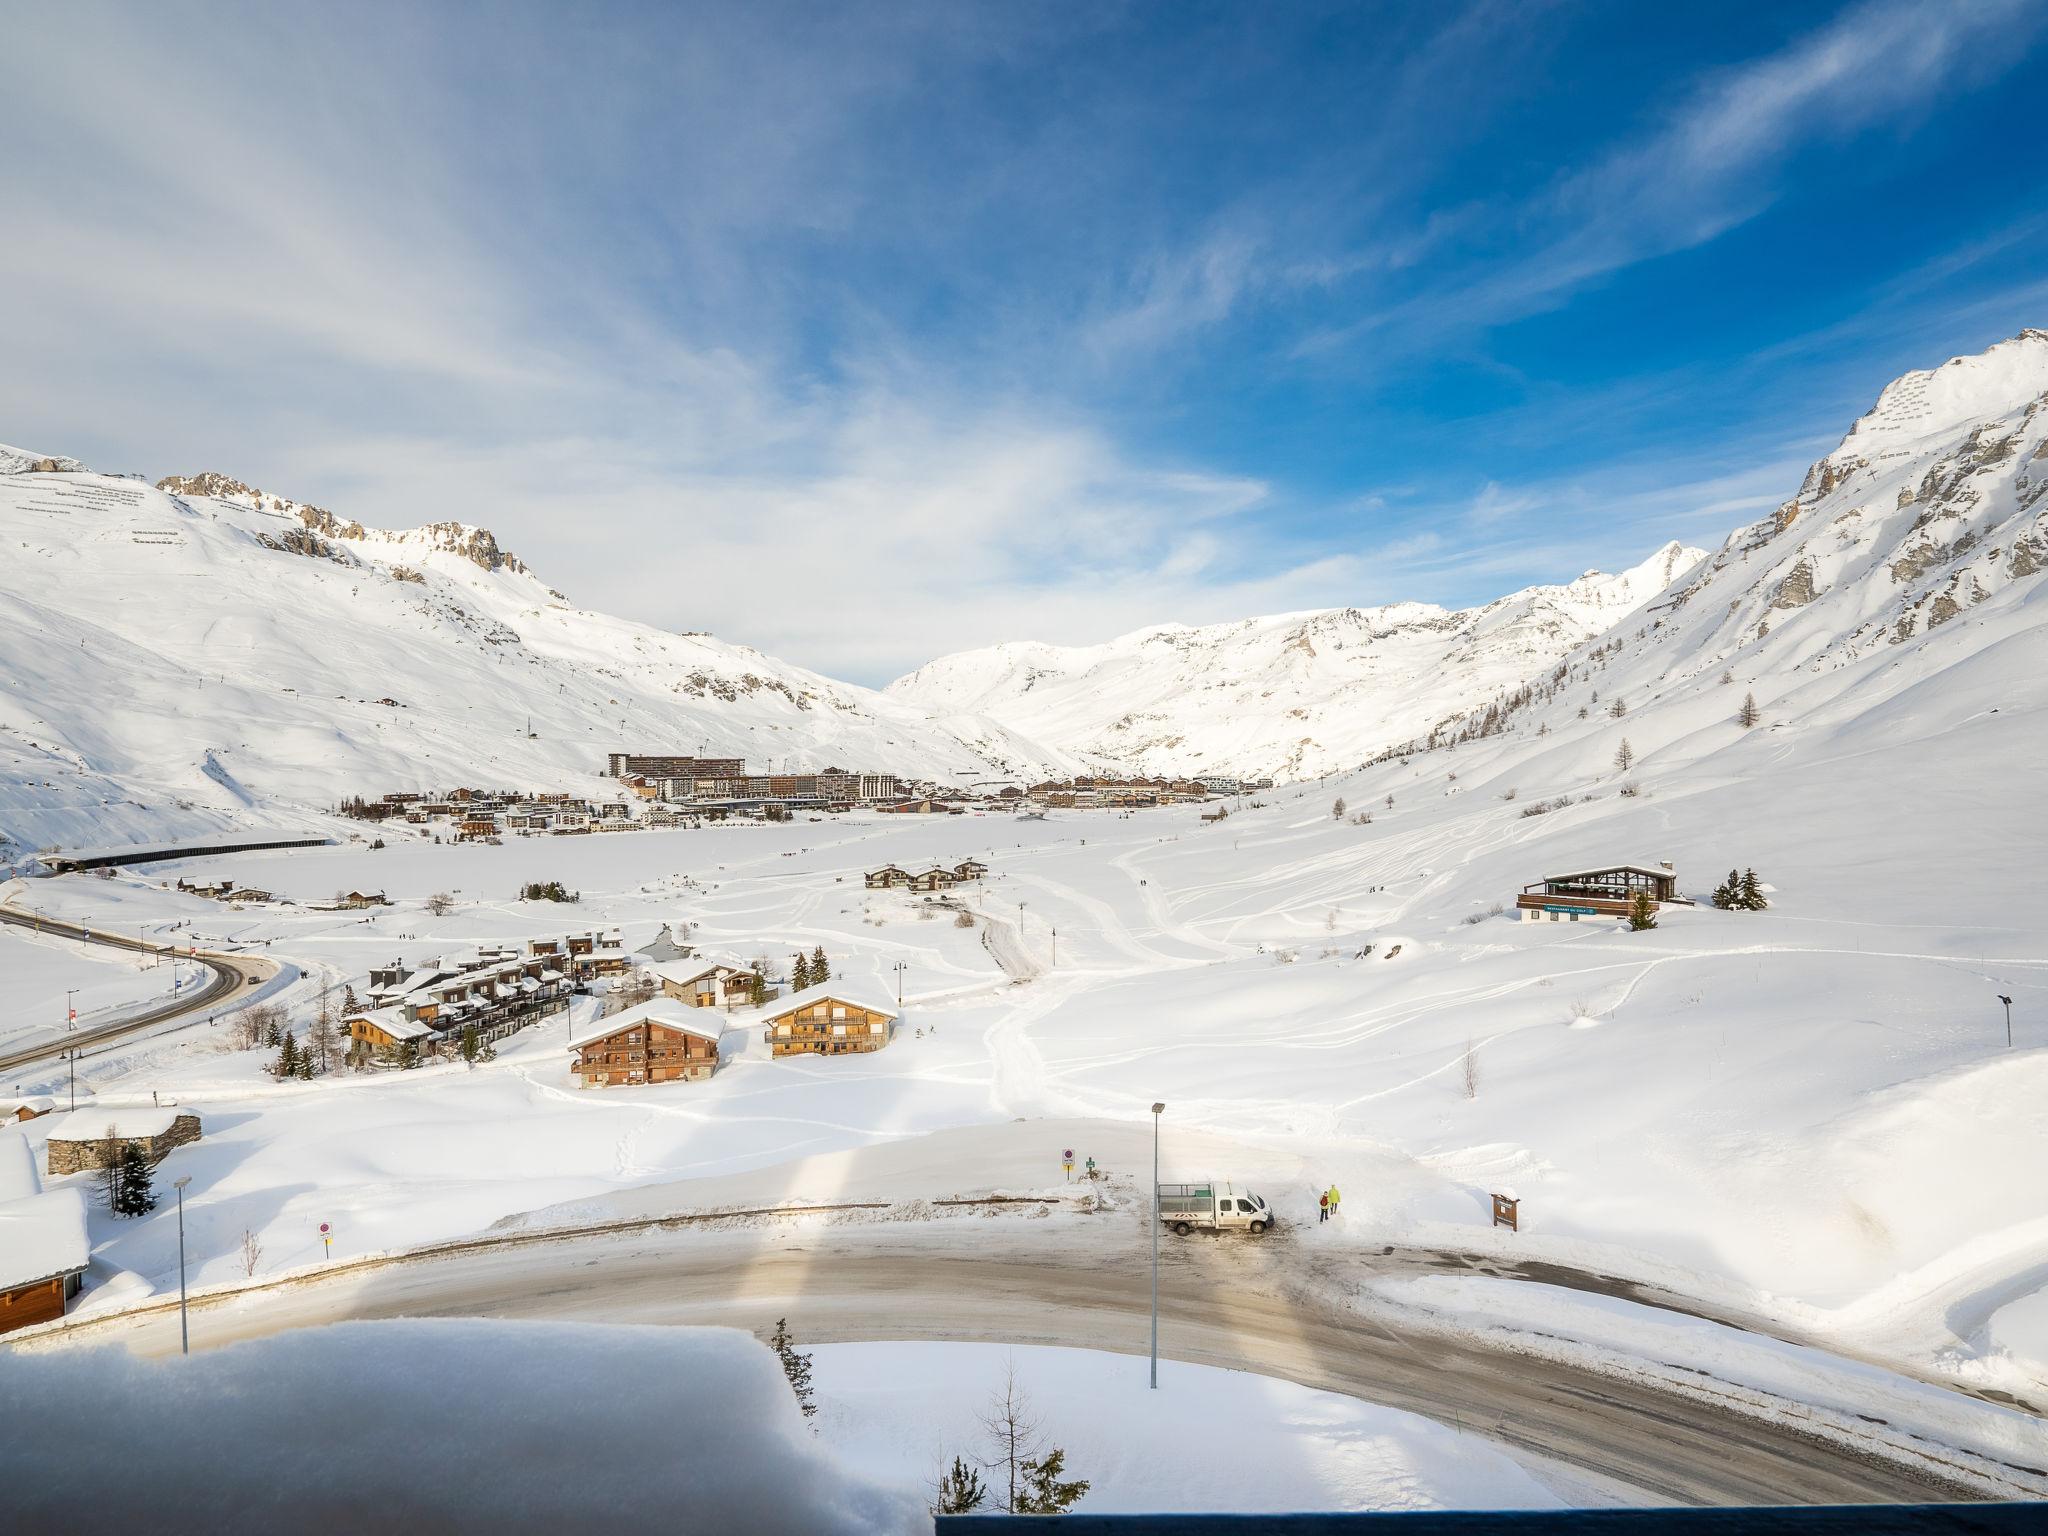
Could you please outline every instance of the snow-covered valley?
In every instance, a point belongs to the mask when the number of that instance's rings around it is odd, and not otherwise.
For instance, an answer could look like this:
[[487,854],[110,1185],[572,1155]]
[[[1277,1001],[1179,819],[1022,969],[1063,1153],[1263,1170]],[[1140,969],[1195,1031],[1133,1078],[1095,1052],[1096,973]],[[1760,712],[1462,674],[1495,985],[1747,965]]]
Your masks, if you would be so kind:
[[[7,833],[18,848],[308,819],[359,782],[591,782],[623,718],[684,747],[845,757],[960,776],[1058,772],[1089,764],[1278,773],[1279,787],[1205,808],[833,818],[454,846],[419,835],[10,883],[11,908],[289,961],[294,1018],[377,965],[610,925],[635,949],[663,931],[769,969],[821,946],[840,980],[903,1005],[893,1040],[871,1055],[774,1057],[754,1011],[732,1013],[708,1081],[581,1091],[567,1047],[602,995],[503,1041],[494,1060],[278,1082],[220,1026],[190,1020],[84,1061],[85,1118],[175,1099],[207,1128],[177,1152],[195,1286],[230,1292],[327,1264],[359,1261],[434,1243],[659,1242],[740,1283],[784,1248],[906,1244],[912,1262],[1089,1263],[1138,1288],[1155,1100],[1167,1179],[1229,1178],[1271,1200],[1280,1230],[1182,1253],[1193,1279],[1592,1359],[1615,1371],[1681,1366],[1845,1420],[1863,1399],[2041,1493],[2048,1318],[2048,894],[2034,785],[2048,748],[2048,333],[1896,382],[1780,509],[1704,556],[1668,548],[1646,566],[1450,616],[1348,610],[1202,631],[1157,629],[1084,655],[951,658],[877,697],[696,637],[664,636],[562,607],[525,571],[440,540],[328,530],[245,499],[57,473],[0,477],[0,518],[25,551],[5,589]],[[95,1209],[78,1337],[119,1336],[122,1312],[176,1292],[176,1229],[164,1208],[136,1220]],[[1524,888],[1573,871],[1670,865],[1679,891],[1647,927],[1515,907]],[[17,938],[7,1005],[44,1017],[86,962]],[[977,858],[989,874],[939,899],[865,886],[865,870]],[[369,1269],[275,1315],[324,1322],[323,1306],[427,1304]],[[229,877],[298,902],[231,908],[175,890],[177,876]],[[513,1309],[521,1249],[503,1249],[480,1310]],[[264,589],[207,587],[210,565],[261,559]],[[387,892],[391,907],[317,912],[308,903],[349,888]],[[1730,872],[1753,871],[1762,911],[1713,905]],[[1107,1174],[1100,1188],[1069,1183],[1058,1155],[1069,1146]],[[17,1095],[59,1090],[54,1059],[14,1074]],[[198,1313],[259,1332],[268,1299]],[[84,492],[134,498],[80,534]],[[310,553],[266,546],[271,522],[332,545]],[[581,894],[573,905],[514,899],[549,880]],[[41,1154],[62,1116],[9,1129]],[[1168,1329],[1169,1356],[1200,1358],[1195,1329]],[[158,560],[174,564],[185,597],[162,602]],[[1494,1225],[1494,1197],[1518,1201],[1519,1230]],[[1318,1194],[1336,1184],[1341,1216],[1318,1222]],[[988,1336],[1042,1342],[1029,1318]]]

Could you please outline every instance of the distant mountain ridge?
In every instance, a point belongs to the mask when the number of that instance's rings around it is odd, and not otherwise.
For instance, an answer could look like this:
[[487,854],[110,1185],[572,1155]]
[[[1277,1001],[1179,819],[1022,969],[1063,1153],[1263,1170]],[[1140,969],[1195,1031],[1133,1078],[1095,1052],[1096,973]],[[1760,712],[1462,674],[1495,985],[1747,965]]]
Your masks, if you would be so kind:
[[1671,542],[1619,575],[1589,572],[1568,584],[1532,587],[1475,608],[1456,611],[1416,602],[1283,614],[1213,625],[1147,627],[1098,646],[1067,647],[1019,641],[943,657],[888,685],[887,694],[941,712],[963,712],[997,720],[1028,737],[1129,770],[1203,772],[1299,778],[1356,766],[1382,748],[1414,734],[1447,712],[1485,701],[1526,681],[1661,592],[1706,555]]
[[405,530],[381,530],[214,472],[147,482],[89,472],[74,461],[0,447],[0,534],[12,554],[0,566],[0,865],[47,846],[118,843],[313,818],[348,796],[463,785],[602,793],[606,753],[619,750],[737,755],[764,769],[834,764],[952,783],[1069,773],[1084,765],[982,720],[947,719],[707,635],[681,634],[575,607],[484,529],[445,517]]

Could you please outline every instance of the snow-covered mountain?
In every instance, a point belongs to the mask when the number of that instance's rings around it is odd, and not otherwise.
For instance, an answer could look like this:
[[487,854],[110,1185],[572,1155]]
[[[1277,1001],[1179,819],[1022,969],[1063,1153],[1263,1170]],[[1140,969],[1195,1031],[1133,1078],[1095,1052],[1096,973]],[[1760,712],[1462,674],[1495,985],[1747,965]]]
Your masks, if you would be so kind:
[[951,781],[1072,769],[988,721],[936,721],[920,706],[826,678],[704,634],[678,634],[575,607],[481,528],[446,520],[403,531],[381,531],[213,473],[147,482],[85,471],[73,459],[0,448],[0,768],[0,864],[23,850],[181,836],[231,824],[274,826],[358,794],[455,785],[596,790],[609,750],[741,755],[762,769],[837,764]]
[[[1638,778],[1713,762],[1716,774],[1754,777],[1803,751],[1799,739],[1826,740],[1829,754],[1921,749],[1949,765],[1894,808],[1914,815],[1941,783],[1962,780],[1961,736],[1992,716],[2003,740],[2048,715],[2048,385],[2048,331],[2028,330],[1983,352],[1898,378],[1772,516],[1741,529],[1679,584],[1605,638],[1582,647],[1491,717],[1471,708],[1437,723],[1416,746],[1502,738],[1527,792],[1547,793],[1612,774],[1624,738]],[[1990,763],[2014,796],[2033,765],[2012,754]],[[1737,719],[1744,696],[1755,697],[1761,724],[1748,730]],[[2004,817],[2011,807],[1987,803],[1982,813]]]
[[1452,712],[1504,695],[1660,593],[1706,555],[1672,542],[1617,576],[1590,572],[1565,585],[1531,587],[1477,608],[1451,611],[1421,602],[1285,614],[1207,626],[1159,625],[1088,648],[1013,642],[943,657],[888,685],[889,695],[937,711],[998,720],[1025,736],[1128,769],[1302,778],[1356,765]]

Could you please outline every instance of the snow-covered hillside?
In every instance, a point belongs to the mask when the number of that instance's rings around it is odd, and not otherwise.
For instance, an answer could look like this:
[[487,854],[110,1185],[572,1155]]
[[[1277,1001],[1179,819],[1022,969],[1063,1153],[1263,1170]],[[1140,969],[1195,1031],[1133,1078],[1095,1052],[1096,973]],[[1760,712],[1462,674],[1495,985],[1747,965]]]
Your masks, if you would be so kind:
[[1696,565],[1705,553],[1673,542],[1618,576],[1591,572],[1566,585],[1531,587],[1477,608],[1453,611],[1421,603],[1285,614],[1201,627],[1160,624],[1090,648],[1016,642],[943,657],[888,685],[889,695],[934,709],[999,720],[1028,737],[1130,769],[1304,778],[1355,765],[1448,714],[1496,698],[1537,676],[1578,645],[1603,633]]
[[940,727],[916,704],[845,685],[703,634],[677,634],[574,607],[481,529],[451,520],[389,533],[210,474],[148,483],[82,471],[70,460],[0,449],[0,764],[0,861],[39,847],[167,838],[234,824],[271,826],[318,812],[346,795],[467,784],[526,789],[596,789],[608,750],[741,755],[760,767],[841,765],[951,781],[1067,767],[990,723],[959,719]]

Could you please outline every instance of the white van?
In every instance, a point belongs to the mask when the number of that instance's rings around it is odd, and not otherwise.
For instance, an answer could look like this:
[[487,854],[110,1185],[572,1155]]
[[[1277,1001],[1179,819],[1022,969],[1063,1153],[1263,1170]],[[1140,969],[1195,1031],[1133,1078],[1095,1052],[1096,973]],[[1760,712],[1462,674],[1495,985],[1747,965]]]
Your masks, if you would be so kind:
[[1275,1221],[1264,1199],[1250,1192],[1237,1192],[1227,1183],[1208,1182],[1188,1184],[1162,1184],[1159,1188],[1160,1220],[1179,1235],[1186,1235],[1198,1227],[1216,1230],[1245,1230],[1254,1235],[1263,1234]]

